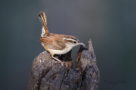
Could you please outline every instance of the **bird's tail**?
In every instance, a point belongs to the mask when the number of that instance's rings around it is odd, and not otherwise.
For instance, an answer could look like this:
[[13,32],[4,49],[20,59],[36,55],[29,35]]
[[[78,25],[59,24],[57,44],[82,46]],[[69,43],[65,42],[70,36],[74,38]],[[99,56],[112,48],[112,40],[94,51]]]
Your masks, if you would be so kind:
[[47,26],[47,18],[45,12],[41,12],[40,14],[39,12],[39,18],[43,25],[43,27],[41,37],[45,37],[44,36],[49,34],[49,32]]

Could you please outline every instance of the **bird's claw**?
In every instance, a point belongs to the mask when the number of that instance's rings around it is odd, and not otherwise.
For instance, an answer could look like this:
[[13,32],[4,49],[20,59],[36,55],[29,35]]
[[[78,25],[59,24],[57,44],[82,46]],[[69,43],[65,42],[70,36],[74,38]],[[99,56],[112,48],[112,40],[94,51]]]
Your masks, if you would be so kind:
[[63,65],[64,67],[64,62],[57,61],[54,63],[60,63],[62,67]]

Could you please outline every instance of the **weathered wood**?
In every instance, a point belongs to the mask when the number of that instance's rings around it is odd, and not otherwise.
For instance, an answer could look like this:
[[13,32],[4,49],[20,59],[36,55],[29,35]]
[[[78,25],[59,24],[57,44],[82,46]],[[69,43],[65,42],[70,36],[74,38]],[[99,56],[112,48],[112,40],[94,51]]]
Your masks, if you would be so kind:
[[72,66],[73,66],[72,63],[73,63],[71,57],[71,51],[68,53],[59,57],[60,56],[55,56],[58,58],[64,62],[65,62],[65,66],[61,66],[61,64],[59,63],[55,63],[58,61],[56,61],[50,57],[49,53],[46,51],[43,52],[38,55],[34,60],[32,66],[29,82],[28,86],[28,90],[98,90],[98,88],[100,80],[100,75],[99,70],[96,64],[96,57],[94,53],[91,41],[89,40],[86,47],[83,47],[81,46],[78,52],[76,60],[76,69],[73,69]]

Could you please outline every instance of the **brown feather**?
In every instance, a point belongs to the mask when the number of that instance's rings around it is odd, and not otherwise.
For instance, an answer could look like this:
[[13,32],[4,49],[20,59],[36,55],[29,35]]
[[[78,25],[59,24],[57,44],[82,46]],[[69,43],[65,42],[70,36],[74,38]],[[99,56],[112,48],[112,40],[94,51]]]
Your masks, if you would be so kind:
[[40,14],[39,12],[39,18],[43,25],[44,29],[46,33],[45,32],[45,36],[49,34],[49,32],[47,26],[47,18],[45,12],[41,12]]
[[[45,32],[45,33],[44,37],[40,38],[39,41],[41,42],[45,49],[51,49],[58,50],[62,50],[66,47],[66,43],[70,43],[68,42],[72,43],[75,42],[73,40],[80,42],[79,41],[76,37],[68,35],[64,35],[58,34],[49,33],[47,26],[47,18],[45,12],[41,12],[40,14],[39,12],[39,18],[43,25]],[[69,39],[74,39],[72,40]],[[64,39],[65,38],[67,39]]]
[[49,33],[49,35],[39,39],[40,43],[41,42],[46,46],[51,49],[58,50],[63,50],[65,47],[66,46],[64,42],[63,43],[63,38],[57,34],[55,34]]
[[76,37],[68,35],[57,34],[49,33],[49,35],[39,39],[40,42],[44,44],[44,46],[46,46],[51,49],[58,50],[62,50],[66,47],[65,43],[69,42],[73,43],[73,41],[64,39],[62,38],[68,38],[73,39],[79,42],[79,41]]

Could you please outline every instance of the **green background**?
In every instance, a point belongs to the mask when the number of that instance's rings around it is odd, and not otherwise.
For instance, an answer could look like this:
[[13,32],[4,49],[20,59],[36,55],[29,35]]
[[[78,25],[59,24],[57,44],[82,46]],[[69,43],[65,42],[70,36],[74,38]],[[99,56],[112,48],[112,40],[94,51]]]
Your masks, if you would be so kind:
[[[97,64],[100,70],[101,80],[99,90],[136,90],[136,40],[136,0],[0,0],[0,90],[26,90],[28,83],[31,67],[32,62],[35,57],[45,49],[39,44],[41,43],[37,41],[40,37],[42,25],[38,18],[38,13],[41,11],[45,11],[47,15],[49,32],[54,33],[72,35],[77,37],[81,41],[86,44],[89,39],[92,39],[94,49],[97,59]],[[72,54],[73,60],[75,60],[76,54],[79,46],[74,48]]]

